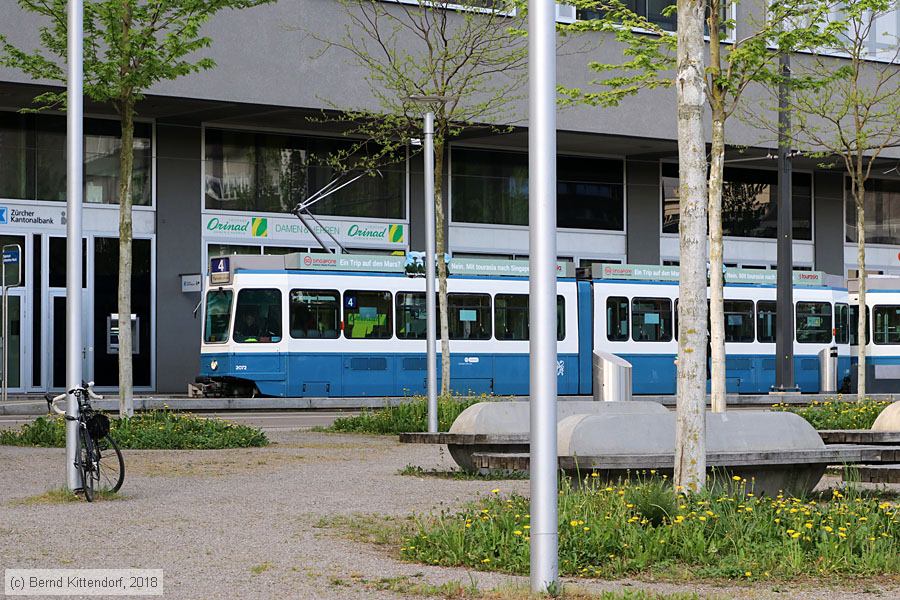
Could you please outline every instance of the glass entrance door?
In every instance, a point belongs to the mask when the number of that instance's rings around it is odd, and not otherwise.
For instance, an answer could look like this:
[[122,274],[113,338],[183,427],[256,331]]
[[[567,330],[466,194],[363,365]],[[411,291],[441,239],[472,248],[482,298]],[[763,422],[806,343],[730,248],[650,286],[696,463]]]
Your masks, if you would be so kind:
[[[68,316],[67,307],[67,300],[65,292],[51,291],[49,295],[49,316],[48,323],[50,330],[49,342],[52,359],[49,375],[50,386],[55,389],[65,389],[66,385],[66,324]],[[82,305],[83,312],[82,317],[82,371],[84,380],[92,380],[92,375],[89,370],[89,364],[87,348],[88,331],[86,329],[84,316],[86,312],[84,299]]]
[[[22,324],[22,298],[23,292],[19,290],[9,290],[7,324],[9,347],[6,367],[3,373],[7,380],[8,390],[13,391],[21,391],[23,387],[23,362],[22,357],[23,353]],[[2,351],[2,339],[0,339],[0,351]]]

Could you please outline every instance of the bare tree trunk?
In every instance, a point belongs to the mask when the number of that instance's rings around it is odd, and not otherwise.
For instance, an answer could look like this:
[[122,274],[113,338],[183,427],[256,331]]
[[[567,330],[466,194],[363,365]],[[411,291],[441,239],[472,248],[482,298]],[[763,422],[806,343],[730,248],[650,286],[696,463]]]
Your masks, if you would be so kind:
[[441,382],[440,395],[444,396],[450,394],[450,352],[447,283],[448,270],[444,257],[447,251],[445,231],[445,214],[442,200],[444,196],[443,192],[444,138],[443,134],[437,134],[434,141],[435,163],[434,169],[435,185],[435,196],[433,200],[435,204],[436,257],[438,268],[438,290],[441,351]]
[[677,67],[676,82],[679,159],[680,237],[680,302],[675,465],[675,484],[687,490],[696,491],[704,487],[706,474],[705,423],[706,390],[705,381],[707,305],[705,301],[706,291],[707,162],[703,125],[703,115],[705,103],[704,36],[703,28],[705,0],[677,0]]
[[711,162],[709,177],[709,199],[708,203],[710,283],[710,351],[711,407],[713,412],[726,412],[726,372],[725,333],[723,287],[724,283],[722,205],[725,141],[725,116],[720,107],[713,106]]
[[[854,182],[854,198],[856,205],[857,229],[857,253],[859,290],[858,295],[858,315],[857,338],[858,345],[857,386],[857,400],[862,401],[865,397],[866,389],[866,279],[865,230],[865,206],[864,201],[865,191],[862,173],[858,172]],[[861,157],[857,167],[858,171],[862,170]]]
[[131,416],[133,412],[133,381],[131,311],[132,240],[133,236],[132,217],[132,191],[134,103],[130,97],[120,103],[121,131],[119,202],[119,259],[118,282],[118,316],[119,412],[121,416]]

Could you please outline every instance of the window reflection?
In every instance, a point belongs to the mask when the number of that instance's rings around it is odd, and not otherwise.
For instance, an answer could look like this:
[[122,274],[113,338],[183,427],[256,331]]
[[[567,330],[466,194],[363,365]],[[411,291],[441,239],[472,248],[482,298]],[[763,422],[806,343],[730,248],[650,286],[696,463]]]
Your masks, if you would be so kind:
[[[777,175],[776,171],[726,168],[724,174],[722,206],[722,223],[724,236],[760,238],[775,238],[777,234]],[[799,240],[812,240],[812,198],[811,175],[804,173],[794,173],[792,196],[793,220],[793,238]],[[679,191],[678,164],[667,163],[662,165],[663,211],[663,233],[679,233]]]
[[[295,205],[321,189],[333,179],[337,172],[325,163],[327,158],[351,146],[345,141],[289,135],[206,129],[206,162],[205,207],[209,209],[283,213],[292,211]],[[405,218],[405,172],[402,164],[380,169],[380,175],[365,176],[315,203],[311,209],[314,214],[379,218]]]
[[[488,151],[465,148],[452,148],[452,217],[455,222],[482,223],[508,225],[528,225],[528,159],[525,153]],[[557,160],[557,226],[563,228],[622,231],[624,227],[624,182],[622,161],[616,160],[567,156],[559,156]]]
[[[865,203],[864,209],[866,221],[865,226],[867,243],[900,245],[900,182],[873,179],[866,182]],[[856,205],[850,189],[850,181],[847,177],[846,224],[847,242],[857,242],[857,232]]]
[[[23,114],[0,111],[0,197],[12,199],[66,201],[66,121],[64,116]],[[118,204],[119,184],[119,164],[121,149],[121,129],[118,120],[86,119],[84,126],[84,199],[86,203],[103,204]],[[146,206],[151,204],[152,129],[150,124],[138,122],[134,124],[132,200],[135,205]]]

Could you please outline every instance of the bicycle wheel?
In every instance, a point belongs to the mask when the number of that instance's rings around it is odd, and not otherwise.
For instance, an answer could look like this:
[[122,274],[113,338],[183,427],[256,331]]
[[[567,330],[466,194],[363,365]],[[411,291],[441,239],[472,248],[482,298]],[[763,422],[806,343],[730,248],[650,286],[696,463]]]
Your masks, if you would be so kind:
[[79,468],[82,481],[82,488],[85,498],[88,502],[92,502],[94,498],[94,457],[95,450],[90,436],[86,429],[82,427],[80,434],[80,443],[78,455]]
[[98,489],[111,492],[117,492],[121,487],[124,480],[125,472],[125,468],[123,456],[118,446],[111,436],[108,434],[95,442],[96,447],[99,454],[98,469]]

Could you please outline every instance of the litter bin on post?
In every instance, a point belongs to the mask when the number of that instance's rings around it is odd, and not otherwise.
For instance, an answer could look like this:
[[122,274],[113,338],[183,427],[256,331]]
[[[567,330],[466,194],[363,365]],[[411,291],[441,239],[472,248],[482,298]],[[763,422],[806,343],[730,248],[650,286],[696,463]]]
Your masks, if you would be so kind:
[[838,355],[837,347],[834,346],[829,348],[825,348],[819,351],[818,355],[819,363],[819,372],[820,376],[819,389],[819,393],[835,393],[837,389]]
[[613,354],[595,350],[592,361],[593,371],[593,397],[595,401],[630,401],[632,397],[632,365],[627,361]]

